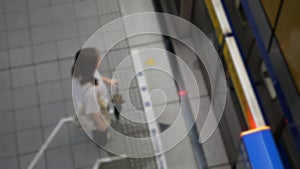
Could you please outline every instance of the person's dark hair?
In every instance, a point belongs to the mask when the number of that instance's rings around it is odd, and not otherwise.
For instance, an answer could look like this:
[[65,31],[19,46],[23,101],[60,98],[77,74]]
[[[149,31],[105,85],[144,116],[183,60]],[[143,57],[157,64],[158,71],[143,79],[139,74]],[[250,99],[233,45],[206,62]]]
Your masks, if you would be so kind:
[[93,48],[83,48],[76,52],[74,60],[74,63],[72,67],[71,72],[72,77],[73,77],[79,80],[80,84],[83,85],[87,83],[91,83],[97,85],[98,85],[98,81],[95,77],[95,74],[100,57],[98,52],[97,49]]

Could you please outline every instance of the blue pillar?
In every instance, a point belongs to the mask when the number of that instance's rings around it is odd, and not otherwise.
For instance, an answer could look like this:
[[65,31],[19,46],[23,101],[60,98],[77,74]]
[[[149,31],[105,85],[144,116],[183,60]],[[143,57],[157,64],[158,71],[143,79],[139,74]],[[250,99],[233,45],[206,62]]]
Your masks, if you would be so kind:
[[278,152],[272,135],[271,131],[269,127],[263,127],[251,130],[242,133],[241,135],[248,157],[250,163],[253,169],[284,169]]

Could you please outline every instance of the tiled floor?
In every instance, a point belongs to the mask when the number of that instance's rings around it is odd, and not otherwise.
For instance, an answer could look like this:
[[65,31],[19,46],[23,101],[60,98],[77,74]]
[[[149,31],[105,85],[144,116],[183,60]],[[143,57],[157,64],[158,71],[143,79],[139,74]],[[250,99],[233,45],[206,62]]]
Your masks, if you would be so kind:
[[[123,15],[154,10],[150,0],[119,0],[0,0],[0,104],[0,169],[25,169],[49,134],[58,120],[64,117],[75,115],[72,101],[70,69],[73,62],[73,55],[97,29],[109,22]],[[100,151],[89,139],[82,130],[71,123],[62,128],[38,163],[36,169],[77,169],[90,168],[101,155]],[[161,37],[153,37],[135,37],[116,45],[104,60],[101,69],[102,74],[110,76],[122,57],[130,54],[129,46],[139,49],[150,47],[164,48]],[[166,155],[170,168],[196,168],[189,138],[187,138],[180,144]],[[210,159],[209,166],[218,166],[227,162],[226,154],[219,132],[205,145],[206,156]],[[123,75],[119,76],[121,92],[134,94],[138,90],[136,82],[132,81],[130,91],[125,90],[122,81],[128,80],[127,74],[135,73],[130,62],[121,67]],[[115,29],[107,30],[104,38],[106,42],[125,34],[124,25],[121,25]],[[178,105],[178,98],[174,86],[170,88],[169,84],[162,87],[172,91],[170,96],[172,103],[168,105]],[[207,95],[204,84],[201,84],[202,89],[199,96],[193,95],[194,99],[198,97]],[[157,98],[155,104],[154,109],[159,107],[163,101]],[[136,99],[134,107],[141,108],[140,99]],[[169,64],[166,58],[159,58],[161,63]],[[155,88],[156,81],[148,81],[150,86]],[[128,109],[128,101],[123,106],[124,110]],[[164,116],[166,121],[175,117]],[[186,158],[185,162],[180,162],[179,158]],[[214,146],[219,143],[218,151]]]
[[[101,26],[114,19],[121,16],[119,5],[117,0],[0,0],[0,99],[1,103],[0,114],[0,169],[25,169],[35,154],[60,118],[75,114],[71,98],[71,89],[70,70],[74,55],[88,37]],[[36,168],[43,169],[65,169],[82,168],[91,166],[100,155],[98,148],[88,139],[83,131],[71,124],[62,128],[62,129],[55,138],[38,164]]]

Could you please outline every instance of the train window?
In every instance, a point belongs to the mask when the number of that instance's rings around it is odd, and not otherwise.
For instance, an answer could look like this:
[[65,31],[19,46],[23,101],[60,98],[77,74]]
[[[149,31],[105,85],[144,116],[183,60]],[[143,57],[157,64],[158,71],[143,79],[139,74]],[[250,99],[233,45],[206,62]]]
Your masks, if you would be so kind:
[[175,2],[176,8],[179,14],[180,12],[181,0],[174,0]]
[[261,0],[261,3],[264,9],[269,21],[271,25],[272,28],[275,25],[276,19],[280,6],[280,4],[281,4],[283,0],[273,0],[271,4],[269,0]]
[[237,7],[239,14],[239,19],[240,19],[242,24],[244,25],[242,26],[245,26],[247,22],[247,18],[245,14],[244,10],[241,4],[239,2],[239,6],[238,4]]
[[284,1],[281,12],[279,17],[278,24],[276,28],[275,33],[276,36],[290,72],[295,83],[295,84],[299,94],[300,92],[300,62],[299,55],[300,51],[299,47],[300,35],[300,25],[299,20],[300,12],[299,10],[300,6],[300,2],[298,1]]

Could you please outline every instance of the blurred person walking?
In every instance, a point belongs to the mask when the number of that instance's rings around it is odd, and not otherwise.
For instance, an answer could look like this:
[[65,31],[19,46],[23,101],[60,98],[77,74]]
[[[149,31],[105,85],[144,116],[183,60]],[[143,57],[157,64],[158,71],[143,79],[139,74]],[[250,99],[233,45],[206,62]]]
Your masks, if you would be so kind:
[[77,117],[85,131],[100,145],[104,145],[107,141],[108,137],[107,131],[110,124],[110,119],[108,110],[108,106],[110,98],[105,83],[118,88],[118,81],[116,80],[101,76],[98,70],[101,64],[101,59],[100,52],[95,48],[83,48],[76,53],[74,63],[71,72],[73,79],[72,78],[73,86],[73,97],[75,105],[77,109]]

